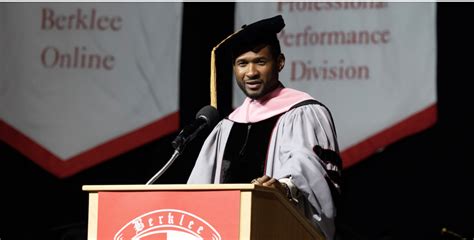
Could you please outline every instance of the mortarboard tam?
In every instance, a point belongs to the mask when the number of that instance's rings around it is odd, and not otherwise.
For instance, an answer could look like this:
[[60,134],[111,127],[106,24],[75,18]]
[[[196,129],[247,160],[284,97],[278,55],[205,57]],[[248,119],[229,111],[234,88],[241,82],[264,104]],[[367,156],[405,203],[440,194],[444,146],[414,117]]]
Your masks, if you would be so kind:
[[278,15],[270,18],[263,19],[248,25],[244,25],[238,30],[223,40],[217,45],[213,49],[211,53],[211,106],[217,108],[216,81],[215,56],[215,52],[217,48],[224,48],[225,51],[230,51],[234,57],[244,52],[252,49],[256,46],[260,44],[276,43],[279,47],[279,42],[276,34],[281,31],[285,25],[284,21],[281,15]]

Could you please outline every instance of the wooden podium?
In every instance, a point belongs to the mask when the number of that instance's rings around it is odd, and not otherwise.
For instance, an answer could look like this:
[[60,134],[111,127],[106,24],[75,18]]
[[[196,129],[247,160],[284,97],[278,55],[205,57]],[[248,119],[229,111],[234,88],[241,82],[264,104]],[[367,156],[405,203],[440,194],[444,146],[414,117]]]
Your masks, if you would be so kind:
[[250,184],[177,184],[157,185],[84,185],[82,189],[89,192],[88,240],[103,239],[125,240],[132,239],[211,239],[270,240],[302,239],[325,240],[324,235],[309,222],[296,208],[274,189]]

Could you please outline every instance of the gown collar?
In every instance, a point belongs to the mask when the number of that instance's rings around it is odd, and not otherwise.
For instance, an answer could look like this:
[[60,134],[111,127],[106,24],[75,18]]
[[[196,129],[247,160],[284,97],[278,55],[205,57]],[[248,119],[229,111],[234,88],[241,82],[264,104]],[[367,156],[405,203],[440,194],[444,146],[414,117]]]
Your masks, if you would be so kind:
[[259,99],[245,98],[244,102],[229,115],[227,119],[241,123],[255,123],[269,118],[287,111],[294,105],[300,102],[314,98],[304,92],[289,88],[283,87],[282,85]]

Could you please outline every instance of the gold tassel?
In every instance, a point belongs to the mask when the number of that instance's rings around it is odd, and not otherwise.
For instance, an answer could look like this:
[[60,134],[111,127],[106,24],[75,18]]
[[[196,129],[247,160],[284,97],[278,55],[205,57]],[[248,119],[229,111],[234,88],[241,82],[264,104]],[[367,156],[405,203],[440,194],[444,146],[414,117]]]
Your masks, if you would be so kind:
[[210,105],[215,108],[217,109],[217,86],[216,75],[215,56],[215,52],[218,47],[228,39],[234,35],[242,30],[243,29],[240,29],[227,37],[212,49],[211,53],[211,57],[210,84],[210,97],[211,97],[210,101]]

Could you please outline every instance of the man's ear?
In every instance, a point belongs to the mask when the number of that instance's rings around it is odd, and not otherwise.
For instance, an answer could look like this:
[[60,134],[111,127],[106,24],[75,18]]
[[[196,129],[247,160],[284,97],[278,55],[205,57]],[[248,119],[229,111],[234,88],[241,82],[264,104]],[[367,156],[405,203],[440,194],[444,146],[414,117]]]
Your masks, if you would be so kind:
[[285,58],[284,54],[280,54],[277,59],[278,68],[278,72],[279,72],[284,68],[285,62]]

